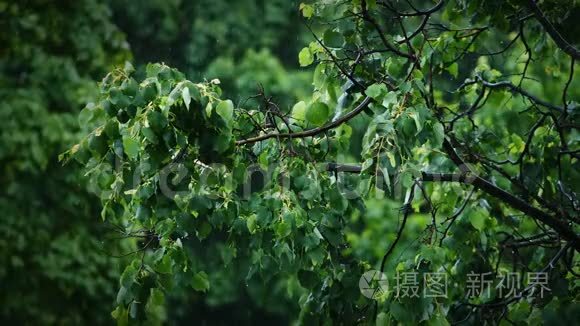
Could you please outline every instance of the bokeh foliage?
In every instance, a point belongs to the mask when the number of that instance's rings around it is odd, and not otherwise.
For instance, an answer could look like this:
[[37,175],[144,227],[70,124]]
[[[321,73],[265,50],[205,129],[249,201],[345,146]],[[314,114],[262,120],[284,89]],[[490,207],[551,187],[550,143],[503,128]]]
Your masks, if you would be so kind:
[[[0,200],[3,215],[0,230],[0,279],[2,285],[0,319],[7,322],[43,324],[77,324],[85,322],[110,324],[120,273],[125,262],[124,258],[114,258],[136,249],[135,240],[121,240],[115,226],[101,221],[101,206],[78,166],[62,166],[56,157],[80,139],[78,113],[89,102],[93,101],[98,93],[97,82],[116,66],[123,66],[126,60],[135,62],[137,68],[149,61],[169,61],[196,76],[206,75],[206,68],[218,72],[225,82],[244,89],[249,96],[260,82],[274,86],[278,97],[289,103],[306,91],[309,77],[303,73],[292,73],[298,46],[282,47],[283,41],[274,37],[281,27],[290,25],[288,17],[300,18],[292,5],[284,2],[263,4],[247,1],[238,5],[249,10],[234,12],[227,21],[216,19],[217,7],[227,5],[213,2],[191,6],[192,11],[182,12],[187,3],[144,1],[109,2],[84,0],[80,1],[0,1],[0,8],[0,116],[1,120],[0,157],[2,194]],[[204,299],[187,294],[177,295],[176,314],[182,316],[208,314],[209,318],[224,317],[218,310],[238,297],[230,295],[216,295],[214,308],[206,307]],[[232,35],[226,40],[225,35],[235,21],[245,24],[247,28],[262,15],[265,9],[273,21],[266,24],[270,30],[269,36],[256,31],[243,42],[232,42]],[[179,27],[158,28],[151,20],[163,12],[169,13],[164,18],[168,24],[178,23]],[[256,62],[273,74],[255,78],[250,76],[260,68],[249,69]],[[230,68],[234,61],[238,73],[248,76],[243,84],[233,80]],[[229,44],[229,51],[218,53],[219,48],[199,45],[209,42],[213,44],[219,37],[222,41],[219,46]],[[265,315],[250,303],[247,308],[239,307],[239,311],[256,310],[259,317]],[[198,308],[182,310],[188,300]],[[150,48],[175,50],[164,52],[152,52]],[[180,46],[190,52],[178,56]],[[287,75],[297,75],[290,85]],[[299,42],[296,33],[292,33],[292,41]],[[185,24],[188,30],[178,34]],[[206,78],[217,78],[214,72]],[[183,35],[194,35],[190,40]]]
[[96,94],[95,80],[114,67],[131,58],[124,36],[112,22],[109,9],[95,0],[53,2],[41,1],[0,1],[0,8],[0,118],[0,183],[2,187],[0,198],[2,217],[0,227],[0,303],[0,319],[7,323],[30,324],[77,324],[89,320],[103,324],[109,322],[107,301],[115,298],[114,285],[120,274],[118,261],[102,251],[103,226],[99,222],[100,205],[86,189],[81,171],[62,166],[55,157],[77,141],[79,132],[78,113]]

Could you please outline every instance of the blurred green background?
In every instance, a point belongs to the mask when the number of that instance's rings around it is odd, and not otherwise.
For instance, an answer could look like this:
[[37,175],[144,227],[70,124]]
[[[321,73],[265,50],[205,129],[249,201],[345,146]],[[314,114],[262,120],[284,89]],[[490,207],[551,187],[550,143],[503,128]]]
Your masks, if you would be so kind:
[[[81,168],[72,163],[64,166],[58,161],[58,155],[80,140],[78,113],[98,95],[97,83],[113,68],[131,62],[140,73],[148,62],[163,62],[182,71],[192,81],[219,79],[226,98],[240,104],[263,88],[283,110],[288,110],[298,101],[312,97],[312,69],[299,68],[297,53],[313,39],[298,12],[300,1],[278,0],[0,0],[0,323],[8,325],[77,325],[82,324],[109,325],[115,323],[111,316],[119,288],[119,276],[138,244],[134,239],[121,239],[113,222],[102,222],[100,200],[91,192]],[[209,273],[212,289],[206,293],[181,288],[167,294],[165,305],[149,323],[214,325],[270,323],[289,324],[299,315],[302,295],[308,290],[301,287],[295,277],[251,277],[256,271],[249,259],[224,266],[224,261],[231,261],[235,253],[218,235],[203,242],[192,240],[186,243],[193,260]],[[351,254],[362,262],[378,262],[396,236],[402,203],[386,200],[370,199],[365,202],[365,215],[354,213],[345,232]],[[388,264],[388,271],[414,253],[427,236],[428,215],[414,214],[407,225],[407,230]],[[340,158],[346,162],[360,160],[362,137],[371,118],[361,116],[352,120],[353,132],[351,151]],[[517,127],[521,119],[515,107],[511,111],[490,113],[494,120]],[[507,57],[496,64],[510,71],[524,64]],[[463,190],[458,185],[456,190],[437,194],[454,203]],[[479,63],[468,57],[460,75],[462,79]],[[547,93],[559,94],[560,83],[543,84]],[[456,87],[452,79],[440,82],[445,90]],[[489,41],[494,46],[506,36],[493,34]],[[556,306],[552,314],[561,318],[563,310]],[[532,73],[543,76],[540,68]]]
[[[58,162],[58,155],[76,142],[79,136],[77,117],[79,112],[96,94],[98,81],[114,67],[129,61],[139,70],[149,62],[164,62],[185,72],[189,79],[198,80],[219,78],[227,97],[239,102],[256,93],[260,84],[284,107],[289,107],[311,90],[311,71],[298,70],[297,53],[308,41],[309,36],[299,15],[297,2],[285,0],[195,1],[173,0],[115,1],[83,0],[0,0],[0,212],[0,320],[9,324],[112,324],[111,313],[118,288],[118,276],[126,258],[116,257],[132,250],[133,243],[114,237],[114,225],[101,223],[99,199],[90,193],[79,170]],[[286,297],[267,287],[247,287],[243,265],[237,270],[230,268],[214,277],[224,279],[210,294],[202,295],[187,291],[171,294],[167,307],[160,315],[170,323],[179,324],[193,320],[205,320],[207,324],[266,321],[287,322],[297,309],[283,299],[276,300],[269,297]]]

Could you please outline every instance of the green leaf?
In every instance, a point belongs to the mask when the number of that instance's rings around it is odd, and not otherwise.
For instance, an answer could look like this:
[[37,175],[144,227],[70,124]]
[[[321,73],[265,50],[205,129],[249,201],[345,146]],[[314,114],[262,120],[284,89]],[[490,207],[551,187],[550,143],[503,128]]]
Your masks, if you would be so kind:
[[392,167],[396,167],[397,165],[396,158],[393,152],[390,151],[386,153],[386,154]]
[[434,122],[433,127],[433,138],[432,146],[435,148],[439,148],[442,146],[444,139],[444,128],[442,124],[438,122]]
[[113,88],[110,92],[110,101],[115,107],[120,108],[126,108],[131,102],[130,98],[123,93],[118,89],[117,88]]
[[151,216],[151,209],[148,207],[144,205],[139,205],[136,211],[136,218],[141,221],[145,221],[149,219]]
[[246,223],[247,227],[250,232],[251,233],[255,233],[255,232],[257,229],[257,216],[254,214],[251,215],[247,217]]
[[94,115],[94,105],[87,105],[86,107],[82,109],[78,117],[79,125],[82,127],[87,127],[89,122],[91,121]]
[[387,90],[385,85],[381,83],[377,83],[379,84],[375,84],[371,85],[366,89],[365,94],[370,97],[378,101],[381,100],[382,96],[386,94]]
[[321,247],[318,247],[308,253],[308,257],[309,256],[311,260],[313,265],[317,266],[321,265],[324,260],[325,256],[326,258],[326,254],[324,251]]
[[304,246],[306,250],[314,248],[319,245],[320,241],[320,237],[313,233],[311,233],[304,237]]
[[158,139],[156,135],[151,128],[142,128],[141,131],[143,135],[148,141],[154,144],[156,144],[158,143]]
[[121,305],[125,305],[129,303],[133,298],[134,297],[130,290],[123,286],[121,286],[117,294],[116,299],[117,304]]
[[190,92],[188,87],[184,87],[182,91],[182,98],[187,108],[189,109],[191,101],[191,97]]
[[232,248],[228,246],[225,246],[221,248],[221,256],[223,261],[225,265],[229,265],[229,264],[236,256],[237,252],[236,248]]
[[328,30],[323,34],[324,44],[329,47],[334,48],[339,48],[343,46],[344,42],[344,38],[342,34],[338,32],[332,30]]
[[140,95],[145,102],[147,104],[154,100],[156,98],[157,94],[157,85],[153,82],[151,81],[143,86],[140,91]]
[[392,104],[397,104],[398,101],[396,92],[391,91],[389,92],[388,92],[386,96],[383,98],[382,105],[387,108]]
[[283,221],[276,224],[276,234],[278,238],[282,238],[286,237],[290,234],[292,230],[291,225]]
[[233,118],[234,106],[232,101],[230,100],[226,100],[224,101],[220,101],[216,108],[216,111],[222,118],[226,123],[229,128],[233,125]]
[[90,134],[88,141],[88,146],[91,151],[93,151],[96,155],[101,156],[105,155],[108,150],[108,146],[105,135],[100,132],[102,131],[97,131],[94,133]]
[[445,69],[450,73],[450,74],[456,78],[457,78],[458,74],[458,64],[455,62]]
[[169,107],[173,105],[179,98],[180,97],[182,97],[182,92],[184,88],[182,83],[180,83],[176,85],[176,86],[171,92],[168,97],[166,105]]
[[303,67],[308,66],[313,63],[314,59],[309,47],[304,47],[299,53],[299,65]]
[[324,124],[328,119],[330,115],[330,110],[326,104],[321,102],[315,102],[310,105],[306,111],[305,117],[307,121],[316,126],[320,126]]
[[207,222],[203,221],[205,222],[200,223],[202,224],[198,227],[197,231],[197,235],[200,240],[206,239],[209,234],[210,234],[212,229],[211,225]]
[[139,310],[139,305],[140,303],[133,301],[130,305],[129,314],[132,319],[137,319],[138,314]]
[[321,63],[316,66],[313,77],[313,84],[316,89],[322,89],[325,84],[325,82],[327,79],[325,72],[326,65]]
[[373,158],[369,158],[364,161],[361,168],[361,171],[366,171],[372,166],[374,162]]
[[125,61],[123,71],[128,75],[129,75],[136,71],[135,70],[134,66],[129,61]]
[[375,9],[377,5],[376,4],[376,0],[366,0],[367,7],[370,11],[371,10]]
[[376,326],[386,326],[390,325],[390,322],[388,314],[384,312],[382,312],[378,314],[376,320]]
[[530,303],[524,300],[523,300],[519,302],[515,304],[514,304],[509,316],[512,321],[516,322],[521,322],[525,321],[530,314],[531,310],[531,308]]
[[120,136],[119,131],[119,124],[117,120],[113,119],[111,119],[106,123],[105,128],[104,130],[106,135],[111,139],[112,139],[116,138]]
[[122,84],[120,88],[124,94],[130,97],[131,98],[135,96],[137,94],[139,87],[137,83],[133,78],[130,78],[125,80]]
[[210,287],[208,276],[205,272],[202,271],[197,273],[193,276],[191,283],[191,286],[197,291],[199,291],[206,292]]
[[136,278],[138,273],[138,269],[135,264],[129,264],[125,269],[121,276],[120,281],[121,286],[128,288],[136,281]]
[[139,153],[140,149],[140,145],[138,141],[134,139],[129,136],[124,136],[123,139],[123,147],[124,151],[129,158],[132,159],[136,159]]
[[124,306],[120,305],[111,313],[111,315],[116,321],[118,326],[127,326],[128,324],[128,316],[129,312],[128,311]]
[[314,8],[310,5],[302,3],[301,3],[299,7],[299,8],[302,12],[302,15],[306,18],[311,18],[314,12]]
[[211,117],[213,110],[213,106],[212,102],[208,102],[205,108],[205,112],[207,116],[207,117]]
[[150,291],[149,299],[146,305],[145,309],[148,319],[162,320],[165,309],[165,296],[162,290],[153,287]]
[[163,67],[164,66],[158,63],[151,63],[153,64],[148,64],[146,67],[146,76],[149,77],[156,77],[160,71]]
[[171,258],[171,256],[166,254],[157,264],[155,269],[157,273],[167,274],[171,273],[173,265],[173,261]]
[[322,226],[321,227],[321,232],[331,245],[338,248],[339,247],[344,243],[344,239],[342,233],[336,229],[332,229],[328,227]]
[[411,112],[410,111],[409,116],[414,120],[416,129],[416,133],[419,133],[423,128],[423,122],[418,112]]
[[486,219],[487,219],[486,214],[483,210],[479,209],[469,214],[469,220],[473,227],[479,231],[481,232],[485,229]]
[[450,325],[446,318],[442,315],[438,313],[436,314],[434,314],[430,320],[429,318],[427,325],[432,326],[448,326]]
[[300,101],[293,106],[291,115],[293,119],[297,120],[298,121],[304,121],[305,119],[306,109],[307,107],[305,102],[304,101]]

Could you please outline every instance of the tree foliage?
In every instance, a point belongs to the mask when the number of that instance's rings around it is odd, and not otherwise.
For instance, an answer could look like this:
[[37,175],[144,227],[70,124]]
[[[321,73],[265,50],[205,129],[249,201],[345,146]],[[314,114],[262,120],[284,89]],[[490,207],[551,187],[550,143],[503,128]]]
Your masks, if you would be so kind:
[[[214,61],[211,56],[189,57],[183,53],[223,48],[218,41],[283,45],[287,35],[253,39],[274,15],[264,15],[263,20],[237,20],[231,5],[215,5],[215,14],[244,27],[234,31],[215,27],[203,17],[197,17],[206,36],[187,31],[171,35],[183,25],[157,14],[159,22],[137,32],[139,38],[148,38],[161,27],[170,30],[163,44],[178,44],[177,67],[187,71],[188,64],[203,68],[187,75],[160,62],[135,70],[129,62],[112,70],[99,84],[98,94],[80,113],[82,140],[61,155],[62,161],[82,163],[88,185],[102,201],[101,217],[134,243],[120,277],[113,316],[120,325],[137,323],[158,324],[165,322],[174,296],[198,295],[207,305],[229,305],[247,296],[255,307],[302,324],[529,324],[573,322],[578,314],[579,189],[578,132],[580,81],[576,75],[579,40],[573,14],[578,12],[577,1],[400,1],[354,0],[309,2],[297,5],[312,41],[294,55],[298,65],[312,69],[312,92],[294,91],[283,76],[286,70],[265,51],[243,51],[223,45],[224,53],[237,53]],[[401,296],[394,283],[403,274],[423,278],[442,273],[448,280],[445,296]],[[547,275],[546,292],[529,278],[519,279],[516,296],[503,293],[495,281],[477,293],[468,293],[472,275],[487,275],[493,280],[506,273]],[[377,269],[390,281],[389,289],[368,299],[361,290],[361,275]],[[150,2],[153,7],[196,12],[198,4]],[[256,71],[266,82],[246,93]],[[22,52],[20,65],[30,64],[36,56]],[[68,85],[75,75],[61,76],[64,83],[50,83],[47,87]],[[45,98],[64,99],[48,90]],[[424,294],[426,283],[418,283],[417,290]],[[17,165],[6,171],[27,171]],[[282,27],[290,22],[279,15]],[[127,3],[126,12],[136,9]],[[134,21],[145,18],[132,14]],[[0,67],[13,67],[10,61]]]
[[[141,1],[137,4],[124,3],[134,8],[128,18],[120,13],[127,8],[112,3],[93,1],[63,1],[52,3],[41,1],[8,2],[0,0],[0,39],[3,45],[0,51],[0,126],[1,195],[0,201],[3,217],[0,229],[0,281],[2,285],[0,319],[11,322],[78,324],[87,321],[98,324],[109,324],[120,272],[119,267],[125,264],[123,255],[136,249],[130,238],[121,241],[115,225],[101,223],[100,204],[89,191],[93,188],[80,170],[59,164],[57,155],[79,140],[78,113],[87,102],[93,101],[98,92],[96,81],[116,66],[133,57],[137,63],[149,60],[168,60],[195,75],[203,75],[199,68],[183,58],[173,61],[163,53],[150,56],[150,47],[142,50],[143,39],[133,38],[134,33],[150,26],[150,20],[136,20],[153,1]],[[277,42],[263,42],[256,33],[251,39],[256,50],[241,56],[249,44],[231,43],[230,48],[211,69],[219,72],[225,85],[231,80],[222,72],[234,63],[245,61],[237,75],[250,76],[260,70],[267,71],[275,77],[251,79],[247,77],[243,84],[231,82],[230,90],[234,93],[236,85],[250,92],[261,79],[277,89],[276,94],[288,102],[305,91],[307,73],[297,74],[290,85],[285,77],[292,74],[264,46],[276,51]],[[205,305],[195,303],[199,298],[173,293],[178,307],[196,304],[199,310],[174,309],[173,317],[200,312]],[[206,64],[216,58],[215,50],[195,54],[196,59]],[[249,10],[235,15],[243,21],[255,19],[261,14],[260,10]],[[148,35],[148,41],[156,41],[174,32],[157,29],[155,35]],[[212,38],[191,25],[196,37]],[[268,12],[286,12],[275,8],[284,4],[269,4]],[[184,44],[183,38],[165,44],[170,47]],[[201,16],[211,8],[207,5],[194,13]],[[240,311],[257,310],[251,305],[238,307]],[[138,23],[128,26],[121,23],[124,18]],[[231,304],[236,296],[219,296]],[[249,65],[257,62],[263,67],[250,70]],[[220,307],[224,300],[211,302]],[[215,29],[205,29],[206,33],[212,33]]]
[[[302,67],[316,63],[313,95],[284,111],[262,91],[259,105],[247,107],[222,98],[216,82],[194,83],[166,65],[148,65],[145,78],[133,77],[130,70],[115,70],[102,81],[100,101],[82,111],[83,120],[95,126],[86,139],[66,153],[86,164],[94,179],[102,180],[103,219],[122,219],[128,232],[145,232],[141,253],[122,275],[115,316],[119,322],[148,317],[147,309],[162,293],[186,284],[196,291],[212,291],[213,269],[197,257],[208,247],[191,248],[190,242],[220,246],[224,266],[250,261],[246,279],[281,283],[300,308],[300,323],[333,320],[348,324],[359,321],[445,324],[465,320],[528,322],[553,319],[557,310],[565,320],[577,313],[574,256],[580,245],[577,232],[577,112],[578,80],[574,78],[575,48],[564,48],[546,26],[547,17],[536,3],[465,2],[437,3],[425,10],[402,3],[357,0],[350,2],[301,4],[301,9],[314,40],[298,54]],[[358,289],[358,277],[372,265],[384,272],[447,272],[455,284],[445,298],[398,298],[391,290],[374,303],[364,299]],[[465,300],[466,274],[535,271],[548,272],[553,291],[544,299],[527,283],[518,297],[505,298],[495,291]],[[385,196],[405,201],[400,211],[373,217],[368,208],[389,204]],[[354,133],[349,121],[364,125],[360,151],[351,154],[349,145]],[[403,235],[421,239],[408,244],[413,249],[399,250],[399,259],[392,254]],[[247,182],[253,168],[263,172],[261,182]],[[345,166],[339,161],[359,157],[362,165]]]
[[8,323],[77,324],[87,320],[105,324],[108,320],[109,304],[115,294],[113,285],[120,275],[118,262],[101,249],[100,238],[105,232],[98,220],[99,204],[83,185],[87,183],[78,169],[70,169],[59,164],[56,157],[79,139],[78,111],[99,92],[93,81],[130,57],[123,35],[111,22],[108,8],[92,0],[62,2],[57,5],[44,1],[9,2],[0,1],[0,98],[0,173],[2,222],[0,226],[0,281],[2,285],[0,319]]

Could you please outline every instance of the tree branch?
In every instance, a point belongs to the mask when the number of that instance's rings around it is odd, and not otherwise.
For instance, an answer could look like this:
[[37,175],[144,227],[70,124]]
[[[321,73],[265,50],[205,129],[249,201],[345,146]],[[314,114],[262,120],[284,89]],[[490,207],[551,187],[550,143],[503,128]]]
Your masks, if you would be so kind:
[[317,135],[324,132],[337,127],[353,118],[367,108],[372,101],[371,97],[366,97],[357,107],[342,117],[332,122],[320,127],[294,133],[271,133],[258,136],[251,138],[236,141],[235,145],[241,145],[253,143],[264,140],[272,138],[303,138]]
[[387,251],[383,257],[381,262],[380,269],[381,273],[383,272],[386,264],[387,259],[393,251],[396,245],[402,236],[402,233],[405,227],[407,219],[412,210],[412,204],[414,197],[415,186],[416,187],[420,181],[416,179],[415,181],[409,190],[406,201],[401,209],[403,213],[403,219],[400,226],[395,239],[391,244]]
[[415,12],[409,13],[405,13],[397,11],[394,7],[387,2],[378,2],[382,5],[386,7],[386,8],[400,16],[407,17],[421,16],[426,15],[430,15],[442,8],[444,4],[444,0],[441,0],[435,5],[431,8],[426,10],[419,10],[415,9]]
[[560,49],[568,54],[575,59],[580,60],[580,51],[573,46],[565,40],[562,36],[548,20],[544,14],[538,6],[535,0],[529,0],[529,5],[531,10],[533,11],[536,18],[544,28],[556,44]]
[[[462,173],[437,173],[421,172],[421,177],[418,181],[433,182],[457,182],[472,185],[489,195],[535,219],[551,227],[561,236],[572,244],[576,251],[580,252],[580,237],[563,221],[533,206],[521,199],[513,195],[471,172],[467,166],[455,151],[449,142],[445,140],[444,149],[460,169]],[[354,173],[361,173],[361,167],[354,165],[347,165],[332,163],[327,164],[327,171]]]
[[496,83],[489,82],[480,78],[476,78],[475,80],[468,80],[458,88],[461,89],[466,86],[478,83],[479,81],[483,85],[491,89],[497,89],[506,88],[513,92],[517,93],[528,99],[532,102],[558,112],[562,112],[563,108],[560,107],[545,101],[537,97],[532,95],[521,87],[515,85],[510,82],[506,81],[494,82]]
[[566,222],[539,209],[533,206],[521,199],[494,185],[488,181],[474,174],[457,153],[449,141],[445,138],[443,148],[450,158],[460,169],[464,174],[467,173],[471,182],[470,183],[481,190],[533,218],[551,227],[560,235],[565,239],[571,242],[576,251],[580,252],[580,238],[576,232],[568,226]]
[[365,0],[361,1],[361,9],[363,18],[372,25],[377,32],[379,36],[385,47],[394,53],[398,55],[406,58],[414,62],[418,59],[412,54],[403,52],[399,50],[389,43],[385,35],[379,25],[372,17],[369,13]]

